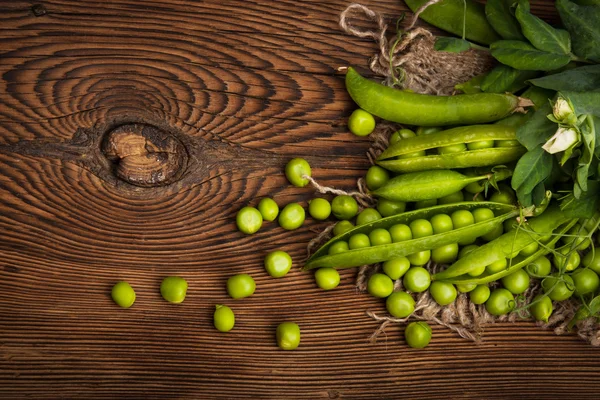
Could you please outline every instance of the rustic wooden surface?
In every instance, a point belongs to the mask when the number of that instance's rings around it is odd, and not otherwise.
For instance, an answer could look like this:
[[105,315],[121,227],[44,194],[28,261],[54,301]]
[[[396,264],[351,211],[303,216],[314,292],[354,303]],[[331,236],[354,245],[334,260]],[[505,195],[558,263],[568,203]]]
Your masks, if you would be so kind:
[[[366,70],[368,58],[375,50],[374,43],[342,34],[336,20],[348,1],[121,0],[109,1],[52,0],[44,1],[1,0],[0,7],[0,379],[0,399],[159,399],[258,398],[273,399],[476,398],[549,398],[598,399],[600,386],[600,351],[572,336],[556,336],[527,322],[486,326],[483,343],[477,346],[436,325],[432,344],[422,351],[406,348],[400,326],[391,326],[375,345],[366,340],[378,325],[364,314],[367,309],[383,311],[383,303],[353,289],[355,270],[343,271],[341,287],[331,293],[317,290],[311,274],[298,271],[307,243],[324,224],[310,220],[298,231],[288,232],[269,222],[253,237],[236,231],[233,217],[239,208],[270,195],[281,204],[313,198],[314,190],[292,188],[281,173],[286,161],[296,155],[310,160],[315,178],[324,184],[350,190],[369,165],[365,155],[370,140],[355,138],[346,131],[345,120],[353,108],[335,68],[351,64]],[[116,178],[111,164],[103,155],[106,128],[121,122],[150,123],[179,134],[189,169],[165,186],[137,188]],[[270,279],[260,264],[265,253],[278,247],[292,253],[295,269],[284,279]],[[241,272],[253,274],[259,287],[253,297],[232,302],[223,287],[228,275]],[[302,345],[294,352],[283,352],[275,346],[274,329],[283,320],[295,320],[302,328]],[[161,299],[158,289],[162,277],[177,274],[190,282],[185,303],[172,306]],[[217,334],[210,320],[215,303],[231,304],[237,315],[236,329],[228,334]],[[118,280],[128,280],[137,291],[137,301],[132,309],[121,310],[109,299],[110,287]],[[404,9],[400,0],[362,2],[393,19]],[[533,10],[549,19],[556,18],[550,1],[534,1]]]

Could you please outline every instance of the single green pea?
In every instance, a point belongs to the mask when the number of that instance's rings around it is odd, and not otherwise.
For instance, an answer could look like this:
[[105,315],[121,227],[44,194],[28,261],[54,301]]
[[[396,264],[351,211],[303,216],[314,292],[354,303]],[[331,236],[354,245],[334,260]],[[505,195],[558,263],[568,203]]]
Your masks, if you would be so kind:
[[514,139],[508,139],[506,140],[499,140],[495,141],[495,147],[514,147],[519,146],[521,145],[519,141]]
[[346,232],[354,228],[354,224],[351,222],[347,220],[343,220],[337,222],[334,227],[333,230],[334,235],[337,236],[341,235]]
[[581,259],[579,253],[567,247],[563,247],[557,251],[554,255],[554,263],[557,269],[565,271],[572,271],[579,267]]
[[425,268],[416,266],[418,267],[412,267],[404,274],[403,279],[403,284],[406,290],[417,293],[422,292],[428,289],[431,283],[431,277],[429,272]]
[[289,182],[293,185],[297,187],[305,187],[309,183],[309,179],[306,177],[311,177],[311,168],[309,164],[305,159],[301,158],[294,158],[287,163],[285,167],[285,174]]
[[456,299],[458,293],[454,285],[450,283],[441,281],[435,281],[430,284],[429,291],[432,297],[439,305],[444,306],[453,303]]
[[502,258],[492,263],[485,267],[486,271],[490,274],[493,274],[506,270],[508,266],[508,261],[506,258]]
[[180,277],[176,276],[170,276],[163,279],[160,287],[160,291],[163,298],[167,301],[173,303],[180,303],[184,301],[188,287],[188,284],[186,280]]
[[287,230],[293,230],[297,229],[303,225],[305,218],[305,212],[303,207],[298,203],[291,203],[286,205],[280,213],[278,219],[279,225],[283,228]]
[[454,229],[453,223],[451,217],[446,214],[436,214],[430,220],[434,234],[438,234],[450,231]]
[[392,243],[391,235],[390,234],[388,230],[382,228],[378,228],[373,230],[369,233],[369,237],[371,245],[374,246],[383,245]]
[[598,274],[600,274],[600,249],[598,248],[594,248],[586,254],[583,259],[582,262],[585,267],[590,269]]
[[474,195],[483,192],[485,188],[483,184],[480,182],[472,182],[463,188],[466,192]]
[[[458,210],[451,213],[451,218],[453,223],[454,229],[457,229],[469,226],[474,224],[475,220],[473,214],[468,210]],[[458,241],[458,245],[466,245],[474,243],[477,237],[466,237]]]
[[517,202],[516,194],[515,193],[510,186],[501,184],[497,187],[499,187],[500,191],[493,193],[490,197],[489,201],[496,202],[506,204],[516,204]]
[[394,201],[382,198],[377,199],[377,209],[382,217],[387,217],[398,214],[403,213],[406,209],[406,202]]
[[444,205],[457,203],[465,201],[464,197],[464,193],[462,191],[458,191],[456,192],[451,194],[437,199],[437,204],[440,205]]
[[411,221],[409,225],[412,233],[412,237],[415,239],[433,235],[433,229],[432,225],[428,220],[424,219],[417,219],[412,221]]
[[475,289],[472,290],[469,294],[469,298],[472,303],[478,305],[483,304],[489,299],[491,292],[490,288],[486,285],[477,285]]
[[406,272],[410,267],[410,262],[407,257],[398,257],[385,261],[382,266],[383,272],[393,280],[397,280],[401,278]]
[[464,283],[460,284],[456,284],[456,287],[459,292],[464,293],[468,293],[474,290],[477,286],[477,284],[473,283]]
[[411,158],[422,157],[426,155],[426,151],[424,150],[420,150],[422,151],[414,151],[416,152],[402,154],[398,156],[397,155],[398,159],[406,159]]
[[368,170],[365,177],[366,185],[369,190],[375,190],[387,183],[390,178],[388,170],[385,169],[377,165],[372,165]]
[[330,216],[331,212],[331,205],[327,199],[321,198],[316,198],[309,201],[309,208],[308,208],[310,216],[313,218],[320,221],[325,220]]
[[389,141],[389,145],[392,145],[399,142],[402,138],[399,131],[397,131],[393,133],[390,136]]
[[504,287],[512,293],[515,294],[520,294],[524,292],[529,286],[530,282],[530,278],[526,271],[520,269],[502,278],[501,281]]
[[356,225],[358,226],[368,224],[368,223],[376,221],[382,218],[381,214],[375,209],[373,208],[364,208],[358,215],[356,219]]
[[412,266],[422,266],[428,263],[431,258],[431,250],[426,250],[415,253],[406,256],[410,262]]
[[223,305],[218,304],[213,315],[213,322],[216,329],[222,332],[228,332],[234,328],[235,322],[235,316],[233,312],[229,306]]
[[244,298],[250,296],[255,293],[256,285],[254,279],[250,275],[246,274],[237,274],[229,278],[227,282],[227,291],[230,297],[234,299],[239,299]]
[[331,255],[342,253],[349,250],[349,246],[348,242],[341,240],[337,241],[330,246],[328,250],[328,254]]
[[444,146],[437,148],[438,154],[442,155],[445,154],[450,154],[463,152],[467,150],[467,146],[463,143],[458,143],[452,145]]
[[571,297],[574,292],[575,288],[574,282],[570,275],[564,275],[560,278],[557,274],[553,274],[546,277],[542,280],[542,288],[545,294],[547,294],[550,299],[556,301],[562,301],[567,299]]
[[417,136],[415,132],[409,129],[403,128],[396,132],[399,134],[400,138],[405,139],[412,138]]
[[430,134],[439,132],[443,130],[443,128],[441,127],[427,127],[419,126],[415,132],[417,136],[429,135]]
[[257,232],[261,228],[263,221],[262,215],[259,210],[253,207],[247,206],[239,210],[236,216],[236,222],[238,229],[242,232],[246,234],[252,234]]
[[273,199],[269,198],[262,198],[258,205],[258,209],[262,216],[263,220],[268,221],[274,221],[277,217],[279,213],[279,208],[277,204]]
[[411,295],[407,293],[402,291],[394,292],[386,298],[386,309],[393,317],[398,318],[404,318],[409,316],[414,311],[415,305],[415,301]]
[[468,275],[473,277],[477,277],[481,275],[486,271],[486,267],[482,265],[477,267],[476,267],[471,270],[467,273]]
[[405,330],[405,339],[408,345],[412,348],[420,349],[426,347],[429,343],[431,339],[432,335],[432,331],[430,326],[426,322],[420,321],[416,321],[408,324]]
[[405,224],[396,224],[389,228],[389,230],[392,240],[394,243],[412,239],[412,232],[409,226]]
[[332,268],[319,268],[315,273],[315,280],[319,288],[326,290],[331,290],[335,288],[339,285],[340,281],[340,277],[339,273],[336,269]]
[[370,240],[369,237],[365,234],[361,233],[357,233],[351,236],[350,237],[348,242],[349,246],[350,251],[351,250],[368,247],[371,246]]
[[540,256],[540,257],[528,264],[525,268],[525,270],[531,277],[538,278],[544,277],[550,274],[552,266],[550,260],[545,256]]
[[278,347],[284,350],[294,350],[299,346],[300,342],[300,330],[299,326],[295,323],[291,322],[284,322],[279,324],[276,330],[276,340]]
[[533,242],[522,249],[520,250],[519,255],[523,256],[524,257],[528,257],[532,255],[538,251],[539,247],[539,243],[535,241]]
[[547,323],[549,318],[553,311],[553,306],[552,301],[549,297],[544,294],[538,294],[533,300],[529,309],[531,315],[535,320],[540,321]]
[[367,283],[367,289],[368,293],[375,297],[382,298],[389,296],[393,292],[394,284],[392,280],[387,275],[379,273],[374,273],[369,279]]
[[600,279],[598,275],[592,270],[588,268],[583,269],[579,269],[571,274],[571,278],[573,279],[575,289],[574,293],[579,296],[585,295],[589,293],[593,293],[597,291],[597,290],[600,285]]
[[290,270],[292,266],[292,259],[290,255],[286,252],[281,250],[275,250],[267,254],[264,260],[264,265],[266,270],[269,275],[275,278],[279,278],[285,276]]
[[431,259],[435,262],[439,264],[449,264],[456,260],[458,256],[459,248],[458,243],[451,243],[431,250]]
[[496,316],[507,314],[513,310],[516,304],[514,298],[513,294],[508,290],[503,288],[497,288],[492,291],[488,299],[485,303],[485,307],[488,312],[493,315]]
[[133,289],[128,283],[124,281],[120,281],[114,285],[111,291],[111,296],[114,302],[118,305],[123,308],[129,308],[134,304],[136,297],[135,291]]
[[356,200],[352,197],[348,195],[337,195],[333,200],[331,204],[333,215],[339,220],[348,220],[354,217],[358,212],[358,204]]
[[491,209],[481,207],[483,208],[478,208],[474,210],[472,212],[475,223],[485,222],[486,221],[494,218],[495,217],[494,213]]
[[481,140],[483,141],[479,141],[467,143],[467,146],[468,150],[474,150],[485,149],[494,147],[494,140]]
[[348,127],[351,133],[357,136],[368,136],[375,129],[376,123],[375,119],[372,114],[362,109],[356,109],[350,116],[348,120]]

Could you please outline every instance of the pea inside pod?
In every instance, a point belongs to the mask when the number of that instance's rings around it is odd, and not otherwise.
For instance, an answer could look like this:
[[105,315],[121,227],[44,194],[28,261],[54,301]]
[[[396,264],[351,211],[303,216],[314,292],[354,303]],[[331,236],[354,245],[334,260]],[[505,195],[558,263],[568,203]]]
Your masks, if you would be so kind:
[[[448,205],[438,206],[407,212],[378,220],[355,228],[331,239],[315,252],[306,262],[303,269],[308,270],[319,267],[346,268],[386,261],[396,258],[403,257],[423,251],[432,250],[453,243],[458,243],[461,239],[481,236],[501,225],[504,220],[519,215],[516,207],[504,204],[485,202],[464,202]],[[484,207],[494,210],[496,217],[460,228],[416,238],[411,236],[405,240],[373,246],[367,246],[329,254],[329,249],[339,243],[357,235],[366,235],[377,229],[387,229],[392,231],[392,239],[396,238],[395,227],[408,225],[413,221],[424,219],[429,220],[437,214],[450,214],[458,210],[472,210]]]
[[[434,133],[424,136],[417,136],[402,140],[388,147],[377,159],[377,164],[390,171],[404,173],[440,169],[480,167],[504,164],[518,159],[527,150],[516,141],[514,146],[499,146],[466,151],[448,152],[442,150],[461,145],[464,147],[487,141],[499,143],[508,143],[507,141],[516,140],[516,129],[510,126],[492,124],[490,125],[473,125],[454,128]],[[408,154],[412,154],[419,151],[426,151],[430,153],[420,157],[398,158]],[[438,154],[431,154],[433,149],[438,149]]]

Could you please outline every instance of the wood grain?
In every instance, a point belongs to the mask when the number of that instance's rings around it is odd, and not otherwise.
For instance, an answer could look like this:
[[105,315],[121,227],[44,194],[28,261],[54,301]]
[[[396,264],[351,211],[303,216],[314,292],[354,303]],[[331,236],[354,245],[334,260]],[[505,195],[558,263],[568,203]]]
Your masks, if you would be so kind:
[[[349,135],[344,124],[353,107],[335,68],[352,64],[365,70],[376,44],[344,35],[337,25],[338,14],[349,4],[342,1],[239,1],[127,0],[98,2],[67,0],[34,1],[0,1],[0,302],[0,398],[13,399],[165,399],[256,398],[269,399],[516,398],[597,399],[600,387],[599,352],[573,335],[556,336],[527,322],[486,326],[481,346],[464,340],[436,325],[432,344],[421,352],[405,346],[401,326],[391,326],[375,345],[367,340],[378,325],[364,314],[366,310],[384,311],[382,302],[354,290],[355,270],[343,271],[340,288],[330,293],[317,289],[311,274],[299,271],[308,241],[327,224],[310,220],[300,229],[290,233],[269,222],[253,237],[236,231],[234,221],[236,210],[269,195],[282,205],[296,200],[304,204],[316,195],[312,189],[290,187],[283,175],[283,166],[292,157],[306,157],[313,167],[313,176],[322,184],[350,190],[369,165],[365,153],[371,142]],[[179,137],[187,148],[185,171],[177,183],[144,188],[119,180],[101,147],[107,131],[125,122],[152,124]],[[261,265],[264,255],[277,247],[290,252],[295,269],[284,279],[269,278]],[[282,352],[275,346],[274,329],[282,320],[293,320],[302,327],[302,344],[295,352]],[[163,277],[176,274],[188,279],[190,289],[184,304],[170,305],[161,299],[158,288]],[[225,293],[225,279],[239,271],[254,275],[258,291],[248,299],[233,301]],[[214,304],[227,303],[236,311],[236,328],[228,334],[217,334],[211,319]],[[120,310],[110,299],[110,287],[118,280],[126,280],[136,289],[137,301],[132,309]],[[405,10],[401,1],[363,1],[392,21]],[[534,1],[531,9],[549,21],[557,21],[551,2]]]

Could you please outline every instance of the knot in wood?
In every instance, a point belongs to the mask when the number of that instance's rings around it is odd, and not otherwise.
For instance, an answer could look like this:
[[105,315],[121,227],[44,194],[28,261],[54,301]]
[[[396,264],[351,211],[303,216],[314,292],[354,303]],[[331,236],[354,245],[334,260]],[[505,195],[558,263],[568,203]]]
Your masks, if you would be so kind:
[[118,178],[136,186],[147,187],[152,187],[168,185],[178,180],[184,172],[187,164],[188,154],[184,145],[176,136],[150,125],[137,123],[132,123],[119,126],[107,133],[103,146],[103,153],[111,162],[115,166],[113,170]]

